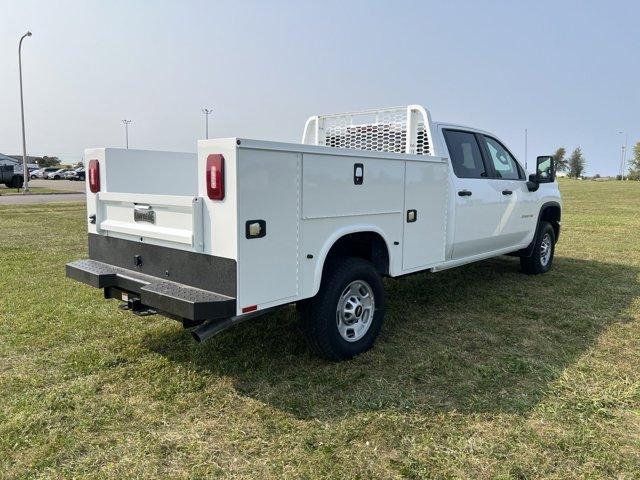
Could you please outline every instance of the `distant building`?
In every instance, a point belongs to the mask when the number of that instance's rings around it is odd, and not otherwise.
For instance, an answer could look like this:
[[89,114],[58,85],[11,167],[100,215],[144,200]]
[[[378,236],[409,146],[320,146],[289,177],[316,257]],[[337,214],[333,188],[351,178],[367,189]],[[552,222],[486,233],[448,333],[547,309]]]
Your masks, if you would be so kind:
[[15,166],[22,163],[20,162],[22,161],[18,162],[17,160],[10,156],[5,155],[0,153],[0,165],[11,165]]
[[[28,156],[26,157],[28,165],[29,164],[37,164],[37,161],[41,159],[41,157],[33,156]],[[8,155],[8,157],[12,158],[18,161],[18,163],[22,164],[23,159],[22,155]]]
[[[17,156],[10,155],[12,156],[5,155],[0,153],[0,165],[12,165],[15,171],[20,171],[22,168],[22,158],[16,159]],[[29,162],[29,159],[38,158],[36,157],[27,157],[28,161],[27,166],[30,171],[36,169],[41,168],[34,162]]]

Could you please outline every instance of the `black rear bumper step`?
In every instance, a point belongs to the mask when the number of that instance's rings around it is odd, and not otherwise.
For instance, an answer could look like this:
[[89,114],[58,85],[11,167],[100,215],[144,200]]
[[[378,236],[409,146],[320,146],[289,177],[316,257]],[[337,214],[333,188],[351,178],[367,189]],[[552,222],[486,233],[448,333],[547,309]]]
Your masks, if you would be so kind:
[[68,277],[97,288],[110,289],[118,289],[136,294],[140,297],[140,303],[153,309],[196,322],[207,320],[228,318],[236,315],[236,300],[225,295],[173,282],[94,260],[85,259],[71,262],[66,265],[66,273]]

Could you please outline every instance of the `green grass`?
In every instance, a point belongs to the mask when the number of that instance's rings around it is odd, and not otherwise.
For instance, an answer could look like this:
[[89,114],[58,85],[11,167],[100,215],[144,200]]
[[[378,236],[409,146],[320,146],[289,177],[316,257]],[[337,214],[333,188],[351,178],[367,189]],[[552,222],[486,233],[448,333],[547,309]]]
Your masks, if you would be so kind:
[[[44,187],[28,187],[31,194],[56,193],[77,193],[79,192],[74,192],[67,190],[58,190],[50,188]],[[22,195],[22,192],[20,188],[0,188],[0,196],[11,195]]]
[[104,301],[99,291],[64,278],[64,262],[86,255],[84,206],[73,204],[0,207],[0,478],[403,478],[637,478],[640,471],[640,183],[563,181],[564,207],[563,230],[552,271],[540,277],[520,275],[516,258],[504,257],[432,275],[424,274],[386,281],[390,301],[385,325],[375,349],[350,362],[329,364],[310,355],[296,330],[294,309],[288,308],[240,326],[199,346],[177,322],[158,316],[139,318],[118,310],[115,301]]

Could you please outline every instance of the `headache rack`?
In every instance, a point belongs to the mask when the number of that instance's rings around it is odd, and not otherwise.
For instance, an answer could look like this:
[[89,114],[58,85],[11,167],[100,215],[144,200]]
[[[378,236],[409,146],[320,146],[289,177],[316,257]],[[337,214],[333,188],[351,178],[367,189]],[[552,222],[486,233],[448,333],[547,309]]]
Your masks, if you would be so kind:
[[303,144],[355,149],[423,155],[433,155],[433,145],[430,127],[431,121],[429,112],[423,107],[419,105],[411,105],[404,107],[398,107],[325,115],[312,116],[306,122],[302,140]]

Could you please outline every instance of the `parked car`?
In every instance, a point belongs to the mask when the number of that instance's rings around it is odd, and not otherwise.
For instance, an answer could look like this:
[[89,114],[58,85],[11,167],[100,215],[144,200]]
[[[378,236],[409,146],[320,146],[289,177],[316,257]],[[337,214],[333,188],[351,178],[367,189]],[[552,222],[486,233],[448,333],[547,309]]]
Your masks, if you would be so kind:
[[68,180],[79,181],[85,181],[85,169],[82,167],[76,169],[69,172],[66,177]]
[[431,121],[428,111],[420,105],[309,118],[301,144],[230,138],[199,141],[197,154],[103,148],[85,150],[85,163],[88,167],[87,214],[89,258],[66,264],[67,276],[104,290],[105,298],[117,298],[136,315],[160,313],[180,321],[201,342],[231,326],[282,305],[296,302],[307,341],[314,352],[333,361],[350,358],[370,348],[381,330],[386,304],[382,277],[397,277],[418,272],[436,272],[505,254],[519,257],[523,274],[543,274],[551,268],[561,226],[561,199],[552,156],[537,157],[536,173],[531,175],[497,136],[479,129]]
[[45,178],[51,180],[59,180],[65,178],[65,174],[70,170],[68,169],[62,168],[64,169],[59,169],[55,171],[48,173],[47,174]]
[[38,178],[43,179],[47,179],[49,174],[56,172],[60,170],[60,167],[46,167],[38,171],[37,176]]
[[38,169],[31,171],[29,177],[30,175],[30,179],[34,179],[41,178],[40,176],[42,173],[44,169]]

